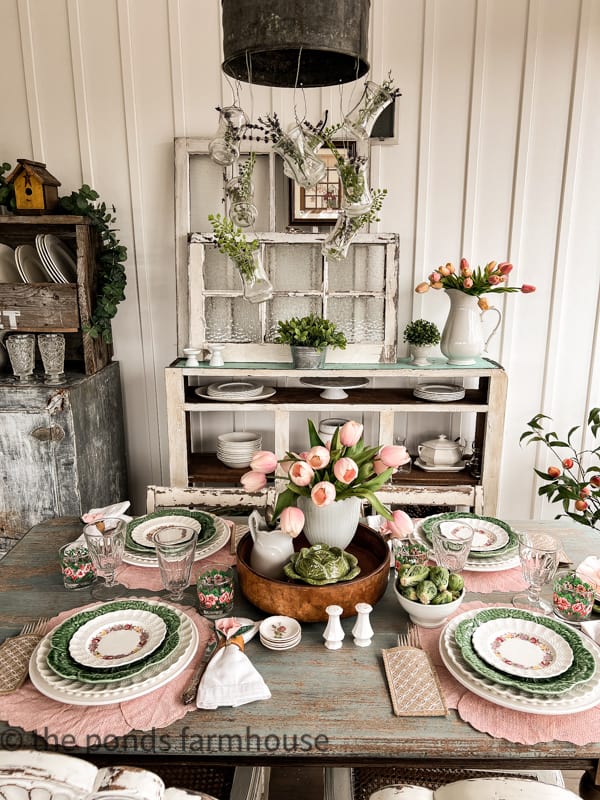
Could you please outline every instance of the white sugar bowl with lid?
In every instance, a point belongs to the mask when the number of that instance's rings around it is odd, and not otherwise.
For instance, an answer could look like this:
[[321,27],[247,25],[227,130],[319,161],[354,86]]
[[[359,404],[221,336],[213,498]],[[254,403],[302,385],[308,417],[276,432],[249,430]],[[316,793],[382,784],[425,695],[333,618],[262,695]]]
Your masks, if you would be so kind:
[[418,454],[421,461],[428,466],[452,466],[458,464],[462,459],[464,448],[459,442],[449,440],[445,434],[440,434],[435,438],[418,445]]

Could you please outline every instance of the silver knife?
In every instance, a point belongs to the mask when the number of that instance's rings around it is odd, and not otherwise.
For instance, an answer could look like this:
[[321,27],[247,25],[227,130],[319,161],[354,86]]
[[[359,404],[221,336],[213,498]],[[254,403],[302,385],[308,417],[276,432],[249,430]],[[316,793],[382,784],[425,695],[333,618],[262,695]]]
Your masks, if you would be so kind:
[[182,702],[187,705],[195,699],[200,681],[208,663],[217,648],[218,642],[216,637],[213,633],[213,638],[208,643],[198,665],[197,666],[189,683],[186,687],[182,694]]

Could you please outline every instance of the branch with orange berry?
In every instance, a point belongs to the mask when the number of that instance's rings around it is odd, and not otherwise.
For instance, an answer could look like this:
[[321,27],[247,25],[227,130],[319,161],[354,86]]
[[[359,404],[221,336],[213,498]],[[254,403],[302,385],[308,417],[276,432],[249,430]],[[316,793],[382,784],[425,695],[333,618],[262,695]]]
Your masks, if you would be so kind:
[[513,287],[506,285],[509,275],[513,269],[513,265],[508,262],[500,262],[490,261],[483,267],[471,268],[466,258],[461,258],[458,272],[450,261],[439,267],[430,274],[427,282],[421,282],[416,286],[415,291],[421,294],[433,289],[455,289],[464,293],[480,297],[478,304],[483,310],[487,310],[488,306],[487,301],[479,296],[485,293],[504,293],[521,292],[527,294],[535,291],[536,287],[529,284],[524,284],[519,287]]
[[[539,496],[546,496],[549,502],[561,502],[564,513],[558,514],[556,518],[566,516],[580,523],[600,530],[600,445],[593,449],[585,449],[578,451],[573,443],[574,436],[580,426],[571,427],[565,440],[561,439],[554,431],[544,432],[542,420],[552,419],[545,414],[537,414],[527,424],[529,429],[521,435],[520,442],[533,443],[543,443],[557,459],[561,466],[551,465],[545,471],[534,469],[535,473],[546,483],[538,489]],[[597,439],[600,428],[600,408],[596,407],[589,412],[587,424],[593,437]]]

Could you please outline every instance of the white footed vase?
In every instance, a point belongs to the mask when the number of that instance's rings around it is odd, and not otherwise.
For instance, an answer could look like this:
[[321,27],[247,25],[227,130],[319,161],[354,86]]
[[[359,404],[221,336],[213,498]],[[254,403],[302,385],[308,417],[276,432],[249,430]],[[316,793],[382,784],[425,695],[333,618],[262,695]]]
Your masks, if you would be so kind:
[[[485,311],[481,311],[478,305],[478,297],[455,289],[445,289],[450,301],[450,311],[442,333],[440,347],[441,351],[447,358],[449,364],[464,366],[474,364],[476,359],[486,350],[489,342],[501,324],[502,314],[496,307],[491,306]],[[484,314],[488,312],[495,312],[498,316],[498,320],[488,337],[484,338],[482,321]]]
[[361,498],[351,497],[320,507],[316,506],[309,497],[299,496],[296,504],[303,512],[305,516],[305,522],[303,533],[311,545],[320,543],[333,547],[346,548],[352,540],[356,532],[358,526],[362,504]]

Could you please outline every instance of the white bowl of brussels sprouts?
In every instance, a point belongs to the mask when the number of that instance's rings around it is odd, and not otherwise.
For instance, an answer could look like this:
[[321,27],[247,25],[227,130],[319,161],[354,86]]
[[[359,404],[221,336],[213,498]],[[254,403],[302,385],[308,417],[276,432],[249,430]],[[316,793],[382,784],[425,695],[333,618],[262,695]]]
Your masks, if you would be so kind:
[[441,626],[449,616],[458,609],[465,595],[464,580],[460,574],[449,572],[445,567],[430,567],[426,565],[400,565],[393,588],[399,603],[407,612],[412,622],[426,628],[433,628]]

